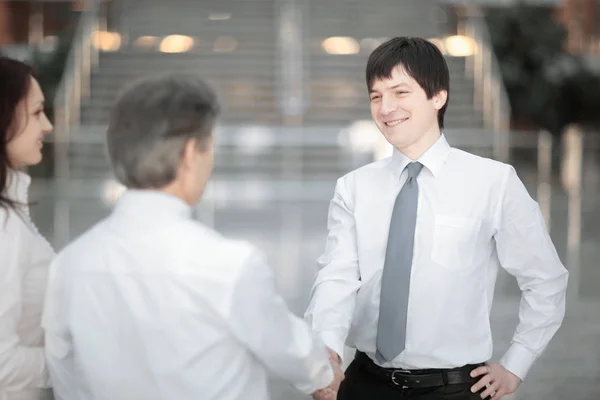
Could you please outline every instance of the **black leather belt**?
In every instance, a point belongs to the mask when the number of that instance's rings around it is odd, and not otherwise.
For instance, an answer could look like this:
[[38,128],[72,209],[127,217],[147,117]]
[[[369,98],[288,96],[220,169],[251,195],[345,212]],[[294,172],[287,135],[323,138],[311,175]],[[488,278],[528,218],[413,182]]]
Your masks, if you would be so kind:
[[476,368],[486,364],[484,363],[466,365],[462,367],[451,369],[437,369],[409,370],[389,368],[384,368],[377,365],[364,353],[357,351],[355,359],[358,364],[368,372],[384,381],[400,388],[425,388],[441,386],[452,384],[473,384],[478,380],[470,376],[471,371]]

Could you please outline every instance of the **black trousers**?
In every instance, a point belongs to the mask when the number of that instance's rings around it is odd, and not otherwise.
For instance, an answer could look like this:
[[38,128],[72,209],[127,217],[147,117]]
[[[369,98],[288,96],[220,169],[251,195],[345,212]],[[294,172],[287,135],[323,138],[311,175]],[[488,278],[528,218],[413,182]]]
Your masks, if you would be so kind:
[[338,393],[337,400],[438,400],[481,400],[480,393],[471,393],[471,387],[481,378],[474,378],[471,383],[459,384],[451,384],[437,387],[412,389],[413,388],[402,389],[384,381],[370,373],[355,360],[349,366],[345,373],[345,378],[341,385]]

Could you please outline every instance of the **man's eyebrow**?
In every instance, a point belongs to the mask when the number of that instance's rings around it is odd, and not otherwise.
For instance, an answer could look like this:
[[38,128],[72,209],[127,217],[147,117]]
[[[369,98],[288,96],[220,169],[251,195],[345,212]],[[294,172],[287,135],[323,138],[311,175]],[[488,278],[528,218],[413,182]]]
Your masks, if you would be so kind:
[[[408,84],[403,82],[402,83],[398,83],[397,85],[392,86],[388,88],[385,88],[385,90],[392,90],[397,89],[402,86],[407,87],[408,87]],[[378,91],[374,89],[370,89],[369,92],[369,94],[373,93],[378,92]]]

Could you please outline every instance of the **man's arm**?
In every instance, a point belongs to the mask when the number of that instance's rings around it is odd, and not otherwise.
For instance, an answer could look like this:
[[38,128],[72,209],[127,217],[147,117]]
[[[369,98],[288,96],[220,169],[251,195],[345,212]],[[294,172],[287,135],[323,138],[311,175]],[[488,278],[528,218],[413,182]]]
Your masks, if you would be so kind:
[[313,330],[319,334],[326,346],[342,357],[344,346],[352,320],[356,299],[356,294],[361,285],[358,261],[356,238],[356,230],[352,204],[345,178],[340,178],[337,183],[334,195],[329,207],[328,224],[328,234],[325,252],[318,260],[319,268],[312,290],[310,303],[304,318],[311,324]]
[[72,343],[70,334],[66,327],[65,317],[69,314],[66,309],[67,305],[65,299],[68,295],[68,289],[64,282],[65,268],[58,256],[51,265],[47,289],[44,313],[42,319],[42,325],[45,331],[45,343],[46,357],[56,400],[77,400],[76,390],[77,384],[74,373]]
[[231,306],[227,318],[236,337],[260,360],[274,373],[293,384],[297,389],[307,394],[311,394],[330,385],[334,377],[326,349],[304,321],[290,312],[283,298],[276,293],[274,280],[272,272],[261,255],[254,250],[246,259],[242,270],[232,294]]
[[515,276],[522,292],[519,315],[519,322],[510,347],[499,363],[523,381],[534,362],[544,350],[553,336],[561,325],[565,312],[565,303],[568,273],[560,261],[549,235],[542,215],[538,205],[529,195],[512,166],[506,175],[504,193],[496,212],[496,218],[498,229],[495,236],[497,252],[501,264],[510,274]]

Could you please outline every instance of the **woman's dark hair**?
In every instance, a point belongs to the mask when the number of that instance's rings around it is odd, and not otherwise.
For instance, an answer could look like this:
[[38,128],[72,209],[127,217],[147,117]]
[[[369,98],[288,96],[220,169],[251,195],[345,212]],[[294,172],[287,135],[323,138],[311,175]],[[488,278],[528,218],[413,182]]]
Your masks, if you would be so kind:
[[18,204],[15,200],[8,197],[6,191],[8,183],[9,169],[12,168],[8,159],[7,146],[8,142],[16,135],[13,128],[17,117],[17,110],[20,103],[27,97],[31,84],[31,77],[35,77],[35,73],[33,69],[25,63],[2,56],[0,56],[0,163],[0,208],[13,208]]

